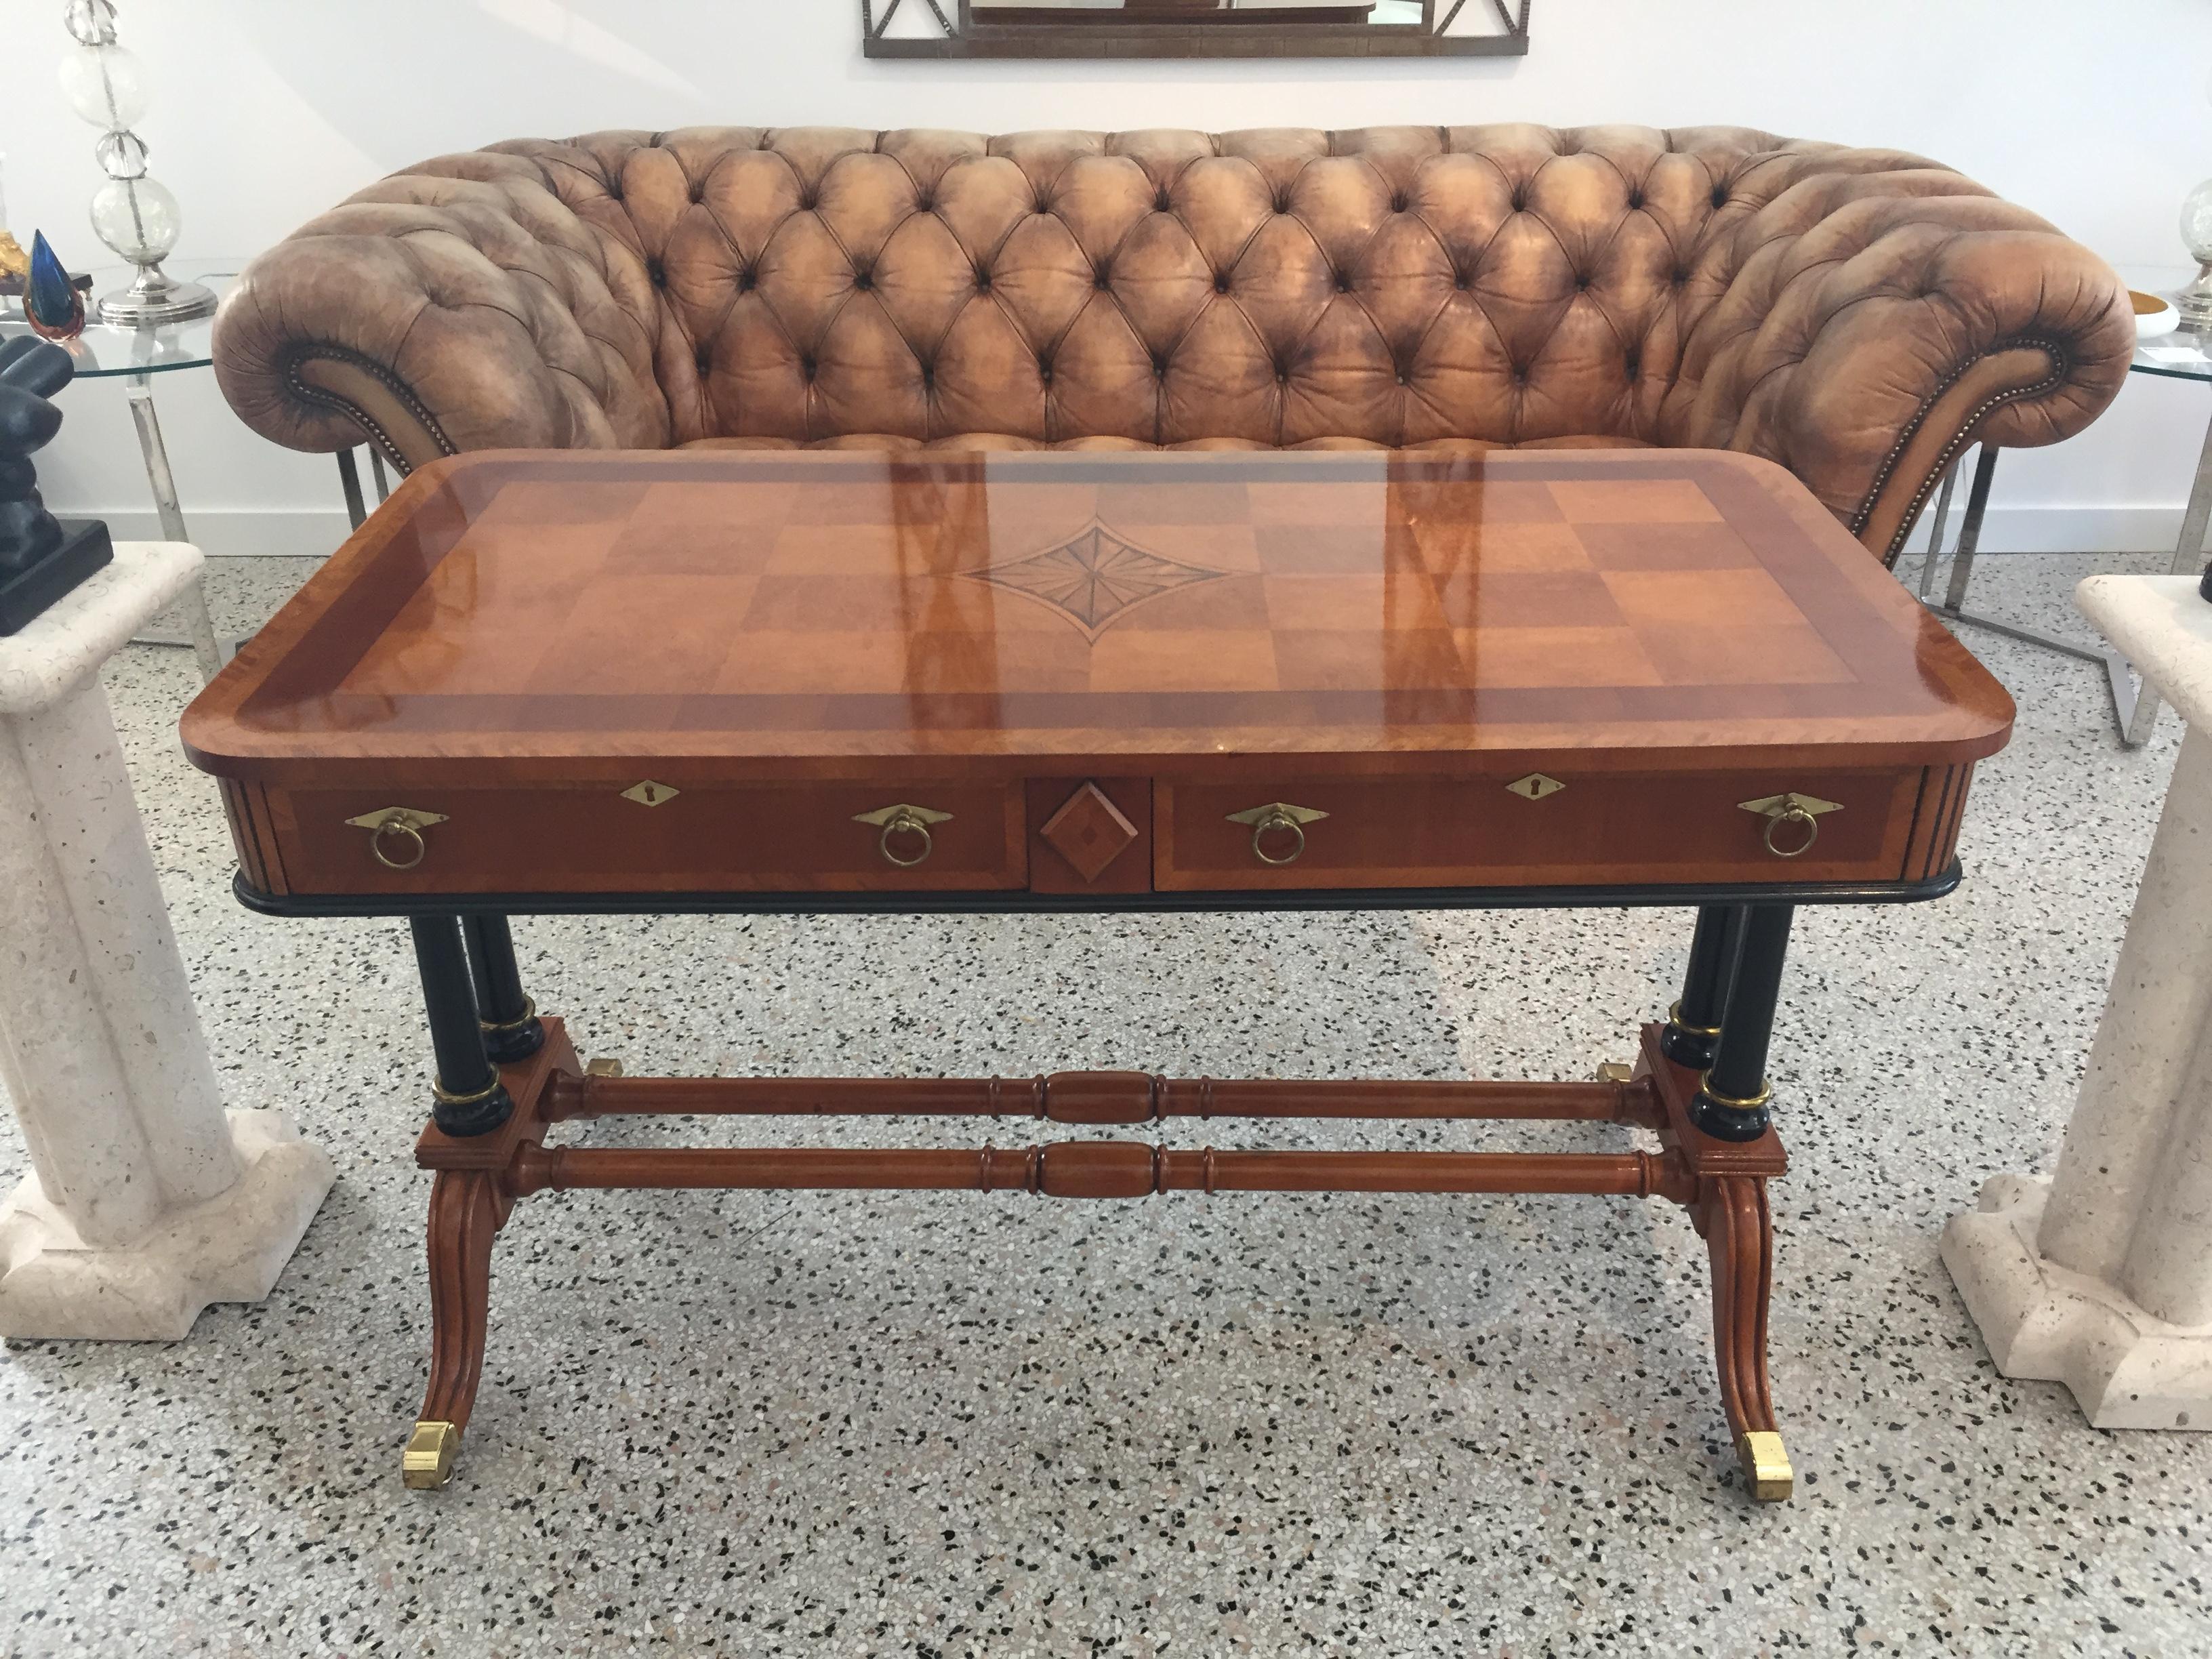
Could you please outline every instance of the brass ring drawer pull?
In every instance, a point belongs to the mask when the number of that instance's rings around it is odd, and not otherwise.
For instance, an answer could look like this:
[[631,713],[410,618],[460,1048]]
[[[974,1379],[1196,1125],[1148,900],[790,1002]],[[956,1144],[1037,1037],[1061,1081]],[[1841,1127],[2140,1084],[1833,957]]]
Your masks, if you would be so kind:
[[345,820],[349,826],[365,829],[370,832],[369,849],[379,864],[395,872],[408,872],[421,865],[427,855],[427,842],[422,833],[425,829],[447,821],[447,816],[402,807],[391,807]]
[[[925,861],[933,849],[933,837],[927,823],[918,818],[907,814],[897,814],[882,826],[878,840],[879,849],[886,860],[899,867],[911,867]],[[893,837],[905,832],[920,838],[921,849],[911,857],[902,857],[892,845]]]
[[[1253,829],[1252,850],[1262,862],[1273,866],[1285,865],[1294,861],[1304,850],[1306,843],[1304,830],[1297,820],[1279,811],[1260,820]],[[1283,830],[1294,838],[1291,850],[1279,857],[1269,854],[1263,843],[1263,837],[1271,830]]]
[[[931,825],[951,821],[951,814],[902,803],[854,816],[854,821],[879,828],[878,849],[885,861],[899,868],[911,868],[924,862],[933,851],[934,845]],[[903,835],[920,838],[920,850],[910,857],[902,856],[894,846],[894,838]]]
[[[1794,859],[1809,851],[1819,838],[1819,816],[1843,809],[1841,804],[1793,792],[1739,804],[1740,809],[1760,814],[1766,821],[1762,830],[1762,842],[1768,852],[1778,858]],[[1778,844],[1778,831],[1782,831],[1792,845]],[[1794,826],[1785,832],[1784,826]]]
[[[1771,854],[1782,858],[1795,858],[1809,850],[1817,840],[1820,827],[1817,818],[1801,806],[1793,805],[1780,813],[1769,817],[1762,831],[1762,842]],[[1777,830],[1792,823],[1803,826],[1802,838],[1792,848],[1785,848],[1777,844]]]
[[[410,870],[421,864],[427,854],[427,843],[419,829],[402,819],[392,819],[380,825],[372,833],[370,845],[373,854],[381,865],[396,871]],[[399,840],[403,856],[395,857],[386,847],[387,837]]]
[[[1276,867],[1294,862],[1305,851],[1307,842],[1304,825],[1328,817],[1327,811],[1278,802],[1228,815],[1228,821],[1252,826],[1251,848],[1255,857],[1263,863]],[[1290,851],[1280,856],[1271,855],[1263,844],[1264,837],[1273,832],[1285,832],[1294,838]]]

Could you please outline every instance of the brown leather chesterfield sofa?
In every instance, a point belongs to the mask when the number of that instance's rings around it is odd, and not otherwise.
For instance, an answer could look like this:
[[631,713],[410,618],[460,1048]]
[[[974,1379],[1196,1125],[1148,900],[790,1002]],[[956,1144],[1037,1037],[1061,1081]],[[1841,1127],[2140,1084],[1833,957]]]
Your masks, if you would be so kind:
[[1749,450],[1791,469],[1879,556],[1893,558],[1934,483],[1966,445],[2037,446],[2079,432],[2116,393],[2135,337],[2121,286],[2106,264],[2038,218],[1925,159],[1733,129],[1487,125],[1322,131],[972,133],[726,127],[516,142],[422,163],[365,189],[252,261],[216,323],[215,362],[227,397],[246,422],[283,445],[325,452],[372,441],[401,467],[482,447],[1267,447],[1692,446]]

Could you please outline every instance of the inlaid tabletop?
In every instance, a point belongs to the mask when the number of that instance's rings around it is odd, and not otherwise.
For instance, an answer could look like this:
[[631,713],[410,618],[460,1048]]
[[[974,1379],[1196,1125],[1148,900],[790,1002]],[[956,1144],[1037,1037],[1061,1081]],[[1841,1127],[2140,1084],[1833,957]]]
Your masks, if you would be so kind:
[[419,470],[228,666],[185,719],[186,744],[209,769],[240,776],[302,776],[337,761],[720,760],[762,776],[840,757],[1001,768],[1042,757],[1165,759],[1240,754],[1361,754],[1380,769],[1448,767],[1451,757],[1566,749],[1641,765],[1707,763],[1717,752],[1815,746],[1839,759],[1961,761],[2001,747],[2013,714],[2006,693],[1790,475],[1762,460],[1715,452],[1648,451],[1430,458],[1370,454],[472,453]]

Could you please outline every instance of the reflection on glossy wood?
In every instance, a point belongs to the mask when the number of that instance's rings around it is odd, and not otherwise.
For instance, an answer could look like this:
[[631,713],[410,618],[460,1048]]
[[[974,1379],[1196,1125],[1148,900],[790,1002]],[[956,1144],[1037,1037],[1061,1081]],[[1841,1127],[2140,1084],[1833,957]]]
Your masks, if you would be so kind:
[[[197,761],[222,776],[243,871],[270,896],[466,893],[1118,893],[1925,879],[1949,864],[1972,759],[2002,743],[2011,714],[2004,692],[1783,472],[1738,455],[1675,452],[1443,459],[1368,456],[471,455],[418,472],[188,711],[184,732]],[[399,802],[440,817],[415,868],[388,870],[339,824]],[[1739,804],[1794,791],[1835,801],[1801,858],[1780,859]],[[1260,859],[1230,817],[1255,801],[1310,801],[1328,818]],[[895,799],[954,815],[894,860],[848,820]]]
[[790,775],[842,757],[855,776],[927,760],[1014,780],[1042,757],[1113,774],[1115,757],[1158,762],[1254,749],[1350,758],[1411,772],[1485,753],[1644,751],[1659,770],[1734,751],[1803,750],[1922,763],[1977,758],[2001,744],[2012,713],[2002,690],[1784,473],[1743,457],[1698,452],[1488,458],[638,455],[475,453],[420,470],[194,704],[184,730],[197,760],[222,775],[331,783],[398,761],[548,778],[618,755],[639,777],[689,787],[661,769],[664,757],[722,769],[726,781]]

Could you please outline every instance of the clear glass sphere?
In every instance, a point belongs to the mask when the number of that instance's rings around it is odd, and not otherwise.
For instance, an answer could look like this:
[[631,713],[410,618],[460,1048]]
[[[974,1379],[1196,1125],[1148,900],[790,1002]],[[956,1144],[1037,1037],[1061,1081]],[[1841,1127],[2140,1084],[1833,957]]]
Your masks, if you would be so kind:
[[126,261],[137,264],[151,264],[166,257],[175,246],[180,230],[180,212],[174,196],[156,180],[144,178],[110,179],[95,193],[91,204],[91,225],[100,240]]
[[115,38],[115,11],[112,0],[67,0],[64,21],[69,33],[81,43],[90,45],[112,42]]
[[2179,224],[2181,238],[2193,258],[2201,263],[2212,262],[2212,179],[2208,179],[2192,190],[2183,204]]
[[107,131],[134,126],[145,115],[151,99],[141,61],[126,48],[111,44],[74,46],[63,59],[60,75],[62,86],[73,110],[82,119]]
[[95,159],[110,179],[134,179],[144,177],[147,168],[148,147],[135,133],[125,131],[104,133],[95,144]]

